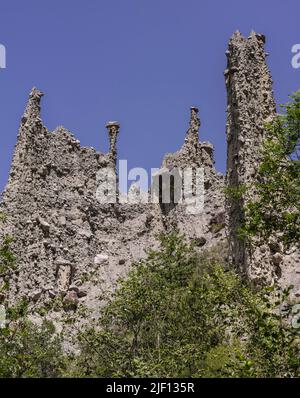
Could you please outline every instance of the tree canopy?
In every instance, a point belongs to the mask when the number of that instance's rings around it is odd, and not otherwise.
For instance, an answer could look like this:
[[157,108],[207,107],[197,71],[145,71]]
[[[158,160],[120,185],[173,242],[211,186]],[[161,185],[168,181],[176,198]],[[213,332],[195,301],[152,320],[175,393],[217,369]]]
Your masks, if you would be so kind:
[[268,239],[274,235],[288,248],[294,245],[300,246],[300,90],[291,96],[291,101],[286,104],[281,106],[283,113],[278,115],[266,126],[268,134],[263,146],[262,159],[259,170],[258,181],[253,184],[255,196],[245,207],[245,225],[242,232],[252,239],[254,236],[258,244],[265,243]]
[[272,287],[259,292],[252,291],[234,271],[230,270],[220,254],[225,248],[215,248],[201,255],[177,233],[160,237],[161,246],[158,251],[150,251],[147,258],[133,267],[127,279],[122,281],[103,311],[97,326],[84,331],[79,337],[81,354],[76,360],[76,365],[73,369],[73,375],[100,377],[286,377],[299,375],[299,349],[298,332],[288,322],[291,308],[286,308],[285,314],[277,310],[286,299],[289,291],[281,292]]

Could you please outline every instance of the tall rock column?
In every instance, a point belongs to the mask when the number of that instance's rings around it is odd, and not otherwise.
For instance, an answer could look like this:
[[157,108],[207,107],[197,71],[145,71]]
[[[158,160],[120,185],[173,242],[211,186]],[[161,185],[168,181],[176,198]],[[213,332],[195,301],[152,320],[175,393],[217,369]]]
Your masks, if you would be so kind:
[[44,147],[47,146],[45,139],[46,130],[42,122],[40,115],[40,104],[43,93],[34,87],[30,93],[27,105],[21,121],[21,124],[19,129],[18,138],[13,159],[9,180],[8,188],[4,194],[7,203],[17,200],[16,199],[21,189],[21,195],[24,195],[24,184],[30,180],[33,166],[39,167],[39,160],[43,153]]
[[116,168],[117,160],[117,138],[119,133],[120,125],[118,122],[108,122],[106,126],[108,130],[110,147],[108,155],[109,155],[109,161],[111,164],[111,166]]
[[191,107],[190,123],[189,128],[186,139],[185,140],[185,145],[188,145],[193,148],[197,147],[197,146],[199,142],[199,130],[201,126],[201,122],[198,116],[199,110],[199,109],[195,107]]
[[[252,32],[248,38],[245,38],[237,31],[230,40],[227,54],[228,64],[225,75],[228,99],[227,116],[227,140],[228,144],[227,165],[227,184],[232,187],[238,187],[255,180],[260,162],[262,143],[266,135],[265,123],[275,117],[276,109],[272,88],[272,79],[266,61],[266,54],[264,48],[265,36]],[[227,199],[227,203],[229,222],[229,236],[231,244],[231,253],[232,261],[239,270],[251,279],[271,281],[273,272],[271,264],[264,260],[264,266],[262,266],[261,253],[250,253],[244,242],[238,238],[238,231],[243,221],[243,208],[252,192],[245,194],[240,200]]]
[[[106,128],[108,129],[109,141],[109,151],[105,157],[105,168],[109,168],[109,173],[104,172],[104,176],[103,174],[98,175],[98,184],[100,185],[104,184],[108,184],[110,188],[111,198],[110,196],[111,203],[119,202],[118,176],[117,169],[117,162],[118,158],[117,151],[117,140],[119,132],[120,126],[119,122],[113,121],[107,122]],[[97,198],[101,200],[101,197]]]

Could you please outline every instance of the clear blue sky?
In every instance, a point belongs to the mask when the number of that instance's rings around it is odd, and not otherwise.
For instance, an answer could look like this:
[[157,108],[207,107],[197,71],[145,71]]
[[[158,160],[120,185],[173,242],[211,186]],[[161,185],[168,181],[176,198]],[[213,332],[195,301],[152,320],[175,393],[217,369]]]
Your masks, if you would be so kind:
[[6,182],[20,119],[31,87],[36,86],[45,92],[42,107],[42,114],[45,125],[51,130],[61,124],[71,130],[85,146],[92,146],[104,152],[108,147],[105,123],[109,120],[120,120],[122,127],[119,142],[119,157],[129,160],[129,167],[159,167],[164,153],[178,150],[184,139],[191,105],[199,105],[202,121],[201,140],[209,140],[215,145],[217,168],[221,171],[225,171],[226,151],[225,124],[226,96],[223,73],[226,63],[225,51],[229,37],[238,28],[245,36],[253,29],[267,36],[267,49],[270,53],[269,63],[275,82],[274,86],[277,102],[286,101],[288,94],[300,88],[300,69],[294,70],[291,66],[291,46],[300,42],[300,0],[271,1],[214,0],[0,0],[0,42],[7,47],[7,69],[0,71],[0,192]]

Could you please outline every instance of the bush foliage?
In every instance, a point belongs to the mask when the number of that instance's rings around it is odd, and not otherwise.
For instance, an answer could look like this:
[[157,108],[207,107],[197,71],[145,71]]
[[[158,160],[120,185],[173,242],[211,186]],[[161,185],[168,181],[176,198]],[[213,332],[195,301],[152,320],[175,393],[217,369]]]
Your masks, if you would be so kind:
[[291,101],[282,106],[283,113],[275,117],[267,126],[268,136],[264,143],[261,165],[260,166],[258,180],[254,185],[255,196],[245,208],[245,218],[244,235],[251,238],[254,237],[257,244],[265,243],[271,237],[275,234],[287,248],[294,245],[300,246],[300,90],[291,96]]
[[299,375],[299,349],[298,330],[289,325],[289,308],[284,313],[278,310],[287,297],[288,291],[282,293],[271,288],[258,292],[253,292],[224,262],[216,249],[199,256],[193,246],[189,245],[182,236],[175,234],[160,237],[161,246],[158,251],[151,251],[146,259],[133,267],[127,279],[121,281],[119,287],[105,308],[96,328],[90,328],[79,335],[81,354],[71,368],[74,375],[85,377],[293,377]]

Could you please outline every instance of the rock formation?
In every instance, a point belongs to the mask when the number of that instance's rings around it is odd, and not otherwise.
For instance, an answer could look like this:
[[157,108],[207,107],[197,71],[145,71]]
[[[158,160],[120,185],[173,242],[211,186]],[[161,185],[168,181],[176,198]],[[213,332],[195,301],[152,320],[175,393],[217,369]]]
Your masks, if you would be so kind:
[[[262,143],[267,133],[265,127],[266,122],[270,122],[276,114],[276,108],[272,88],[272,79],[266,63],[266,54],[264,49],[265,37],[252,31],[248,39],[244,37],[237,31],[230,40],[227,55],[228,63],[225,75],[228,102],[227,115],[227,185],[231,187],[239,187],[256,180],[261,154]],[[295,285],[300,287],[299,275],[296,270],[299,265],[299,254],[296,249],[291,251],[291,255],[283,255],[281,246],[274,241],[269,242],[252,252],[238,236],[238,231],[243,221],[243,207],[254,193],[250,190],[238,200],[227,199],[227,206],[228,226],[231,258],[238,270],[256,283],[272,283],[277,282],[287,285]]]
[[[177,153],[165,155],[158,178],[179,168],[204,168],[205,208],[200,214],[190,214],[183,203],[124,203],[118,200],[114,203],[102,204],[97,200],[98,172],[108,167],[116,169],[117,157],[117,139],[120,127],[116,121],[107,124],[111,150],[106,154],[98,153],[95,149],[81,147],[80,142],[63,126],[50,133],[43,124],[40,115],[41,92],[33,88],[21,124],[8,183],[4,192],[1,209],[6,215],[6,222],[0,234],[14,236],[13,248],[18,265],[11,281],[7,299],[14,303],[22,297],[29,299],[32,313],[37,319],[43,315],[43,307],[47,309],[50,318],[59,326],[65,311],[73,311],[82,307],[88,309],[91,320],[99,313],[105,292],[115,287],[118,277],[126,275],[132,262],[144,258],[146,250],[157,245],[156,238],[157,233],[178,229],[196,242],[199,250],[229,241],[233,261],[239,269],[254,278],[264,276],[271,280],[282,277],[287,283],[293,277],[300,288],[300,282],[297,268],[299,256],[296,252],[285,258],[279,258],[280,248],[261,248],[254,260],[250,259],[246,249],[237,239],[237,229],[242,219],[243,199],[237,203],[228,202],[225,207],[225,177],[216,171],[214,164],[213,147],[209,142],[199,142],[200,121],[197,108],[192,106],[190,124],[183,146]],[[247,40],[237,33],[230,39],[228,54],[228,68],[225,72],[228,95],[228,120],[227,124],[228,154],[227,184],[236,185],[251,181],[256,175],[259,162],[259,151],[264,135],[264,122],[274,115],[276,111],[272,91],[272,81],[265,61],[264,36],[253,33]],[[283,263],[288,272],[278,272]],[[78,310],[77,323],[84,321]]]
[[[212,146],[207,143],[200,144],[198,134],[200,125],[195,108],[191,109],[191,120],[185,143],[179,152],[166,158],[162,167],[170,171],[176,166],[183,168],[192,165],[204,167],[206,183],[205,208],[201,214],[187,214],[184,204],[174,204],[172,209],[166,210],[167,204],[157,203],[114,203],[102,204],[97,200],[98,172],[109,167],[115,170],[117,157],[117,138],[120,125],[116,122],[109,122],[107,126],[111,148],[107,154],[101,154],[92,148],[83,148],[70,132],[61,126],[50,132],[44,127],[40,115],[41,92],[33,88],[21,124],[8,183],[4,193],[1,209],[7,216],[1,235],[14,236],[13,248],[18,266],[11,281],[7,299],[11,302],[16,302],[22,298],[29,299],[33,316],[39,318],[45,308],[49,316],[59,327],[65,311],[86,308],[93,317],[97,315],[105,293],[114,287],[117,279],[127,273],[131,263],[144,257],[146,250],[157,245],[156,234],[177,228],[197,243],[199,250],[225,240],[225,219],[223,190],[224,177],[216,172],[212,155]],[[78,314],[78,324],[83,321]]]

